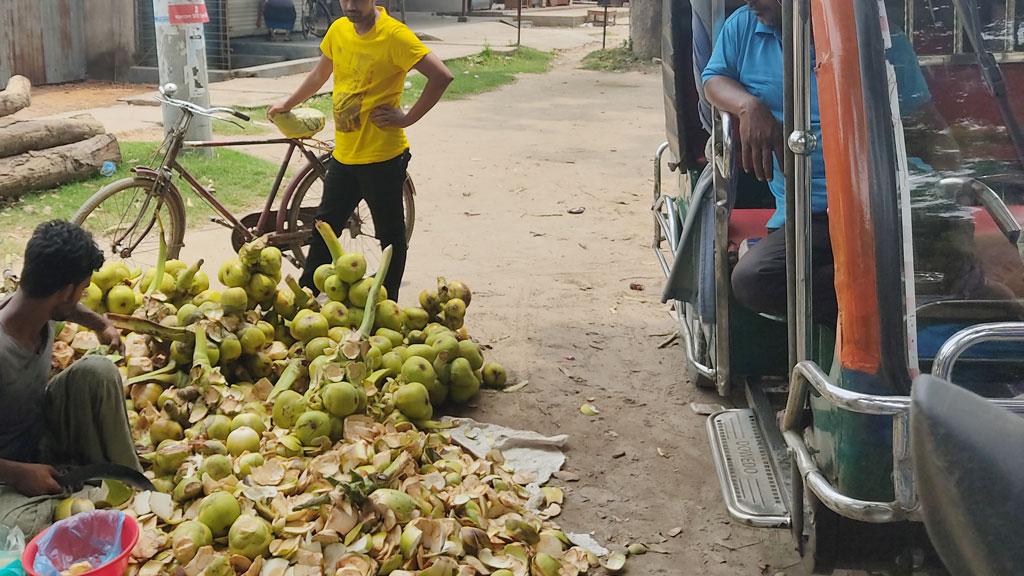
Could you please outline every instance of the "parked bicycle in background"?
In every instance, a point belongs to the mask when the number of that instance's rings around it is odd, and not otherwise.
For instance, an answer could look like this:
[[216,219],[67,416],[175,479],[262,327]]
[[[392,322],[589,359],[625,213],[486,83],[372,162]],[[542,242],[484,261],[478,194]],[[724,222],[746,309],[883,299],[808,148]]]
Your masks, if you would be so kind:
[[[333,7],[325,0],[305,0],[302,19],[303,32],[306,37],[314,36],[320,38],[324,37],[327,31],[336,18],[344,14],[339,14],[335,15],[335,11],[331,9]],[[339,6],[335,2],[334,6]],[[336,12],[340,12],[340,8]]]

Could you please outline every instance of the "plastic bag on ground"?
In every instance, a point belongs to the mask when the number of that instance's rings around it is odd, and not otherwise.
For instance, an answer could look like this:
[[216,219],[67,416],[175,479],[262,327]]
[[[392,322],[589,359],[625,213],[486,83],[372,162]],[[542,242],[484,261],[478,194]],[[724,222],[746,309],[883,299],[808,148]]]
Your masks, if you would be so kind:
[[33,571],[42,576],[60,576],[61,572],[78,563],[87,562],[95,569],[113,560],[122,553],[121,537],[125,516],[123,512],[107,510],[102,510],[78,514],[54,524],[38,541],[38,551],[33,564]]
[[4,525],[0,525],[0,576],[6,576],[9,574],[25,574],[20,569],[20,559],[26,543],[24,533],[17,527],[11,527]]
[[533,475],[531,484],[543,485],[561,468],[565,461],[565,456],[561,450],[568,440],[568,435],[562,434],[548,437],[532,431],[514,429],[493,424],[478,422],[469,418],[445,419],[452,420],[459,425],[450,431],[453,440],[479,458],[485,458],[490,451],[496,449],[501,451],[507,465],[517,472]]

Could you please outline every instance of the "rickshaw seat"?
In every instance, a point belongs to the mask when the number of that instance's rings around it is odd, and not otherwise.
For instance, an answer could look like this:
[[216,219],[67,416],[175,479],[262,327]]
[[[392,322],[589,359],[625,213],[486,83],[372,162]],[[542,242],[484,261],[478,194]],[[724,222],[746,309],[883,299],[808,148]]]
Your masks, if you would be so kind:
[[774,213],[774,209],[743,209],[735,208],[730,212],[729,235],[730,252],[736,251],[743,241],[752,238],[763,238],[767,233],[766,224]]

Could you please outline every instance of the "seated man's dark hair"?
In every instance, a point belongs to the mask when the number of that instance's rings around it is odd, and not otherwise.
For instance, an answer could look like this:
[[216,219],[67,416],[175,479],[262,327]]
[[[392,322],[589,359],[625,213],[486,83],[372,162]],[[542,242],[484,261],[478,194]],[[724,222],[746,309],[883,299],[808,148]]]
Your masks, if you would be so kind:
[[37,225],[27,245],[19,287],[31,298],[44,298],[52,295],[69,285],[77,285],[86,279],[104,263],[104,256],[94,241],[91,234],[76,224],[62,220],[53,220]]

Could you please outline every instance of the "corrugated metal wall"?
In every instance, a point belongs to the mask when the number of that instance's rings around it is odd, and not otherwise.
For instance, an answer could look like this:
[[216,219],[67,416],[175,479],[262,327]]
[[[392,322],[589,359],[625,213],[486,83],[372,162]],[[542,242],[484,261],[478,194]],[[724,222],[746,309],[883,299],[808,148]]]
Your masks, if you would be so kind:
[[239,37],[256,35],[261,33],[267,33],[265,29],[261,30],[257,25],[259,14],[259,9],[262,3],[262,0],[221,0],[227,4],[228,12],[228,36],[232,38]]
[[86,70],[89,79],[123,81],[128,79],[131,67],[135,64],[134,55],[136,47],[135,14],[135,0],[86,0],[84,20],[86,60]]
[[26,76],[35,84],[51,84],[82,80],[86,75],[86,52],[84,48],[84,0],[0,0],[0,86],[5,86],[11,75],[19,74]]

